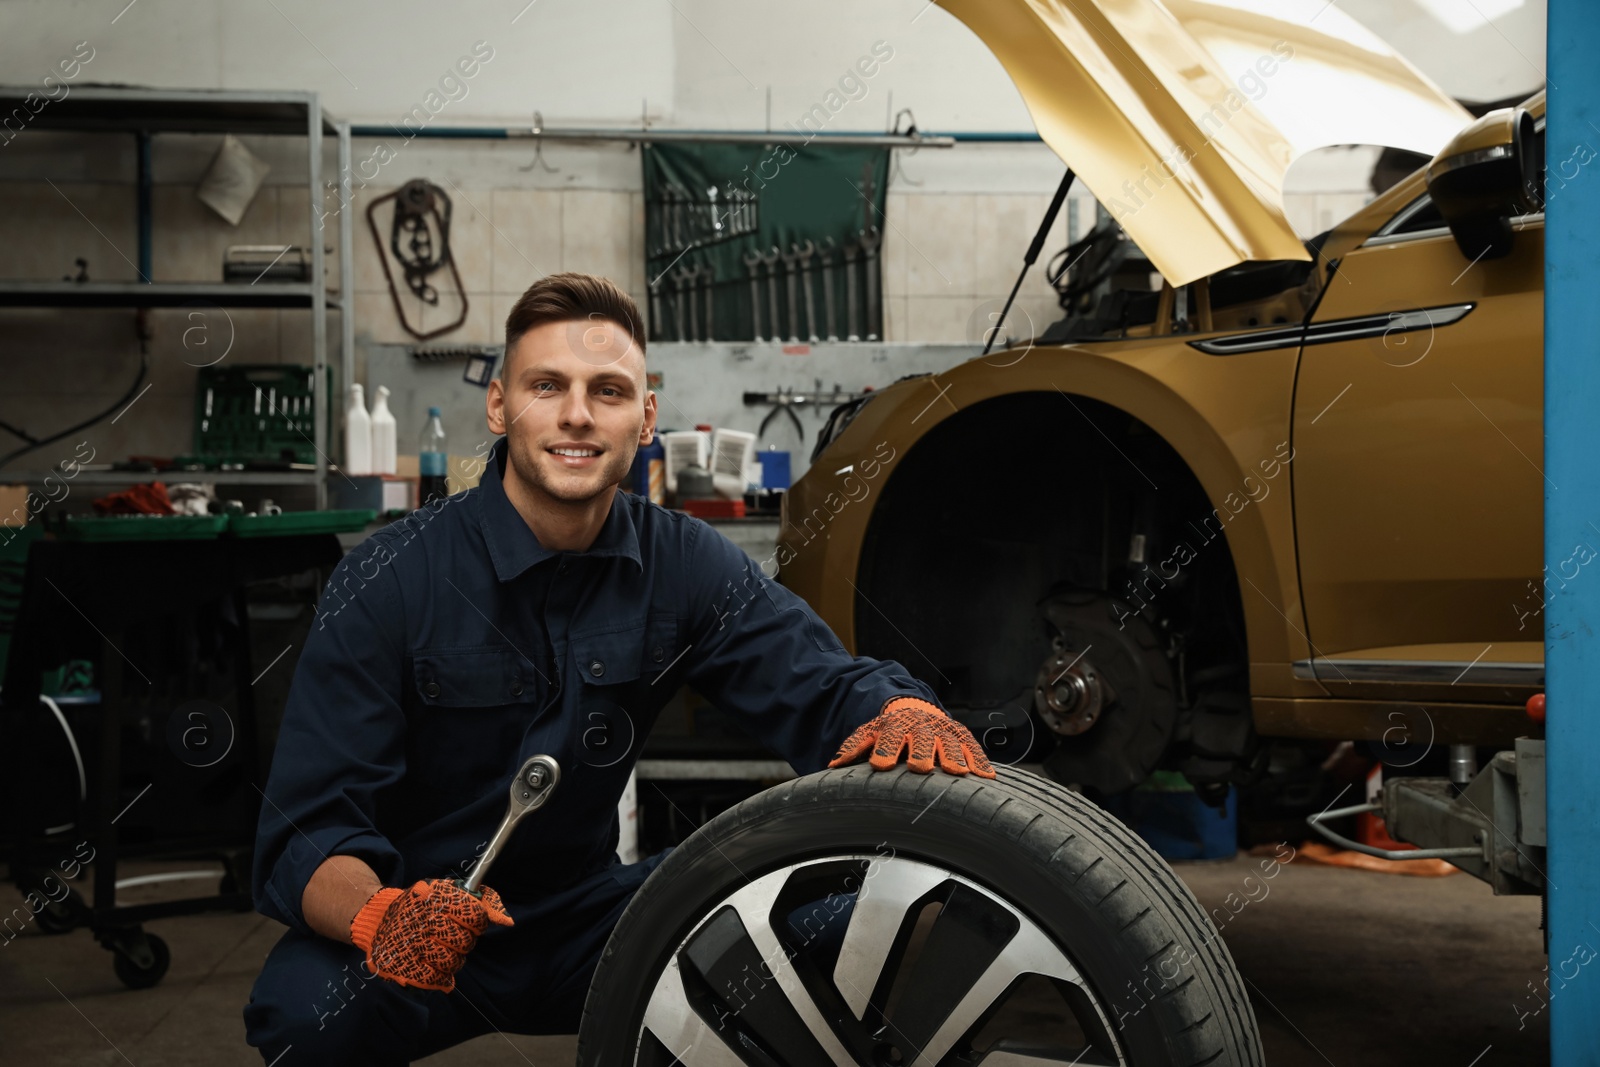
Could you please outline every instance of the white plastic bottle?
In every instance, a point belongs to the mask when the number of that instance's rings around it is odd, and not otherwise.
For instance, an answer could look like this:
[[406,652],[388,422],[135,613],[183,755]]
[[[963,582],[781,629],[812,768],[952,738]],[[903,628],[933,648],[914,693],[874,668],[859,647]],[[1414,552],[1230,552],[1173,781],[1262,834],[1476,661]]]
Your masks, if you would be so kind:
[[388,406],[389,388],[380,385],[377,389],[371,416],[371,472],[375,474],[395,474],[397,470],[397,431],[396,422]]
[[372,443],[371,420],[365,405],[363,385],[354,384],[350,387],[348,404],[345,414],[345,433],[343,470],[350,475],[368,475],[372,469]]

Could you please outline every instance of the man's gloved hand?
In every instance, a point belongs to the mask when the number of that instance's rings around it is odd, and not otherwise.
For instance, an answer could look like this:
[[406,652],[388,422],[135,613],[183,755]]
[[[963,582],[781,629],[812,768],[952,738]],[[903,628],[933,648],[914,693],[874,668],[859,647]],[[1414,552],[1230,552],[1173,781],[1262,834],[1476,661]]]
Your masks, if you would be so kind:
[[368,966],[377,975],[403,985],[446,992],[454,989],[454,976],[464,963],[466,954],[491,922],[504,926],[514,925],[495,890],[482,886],[480,900],[448,879],[418,880],[410,889],[383,888],[372,896],[354,918],[351,929],[353,943],[365,952]]
[[974,774],[984,778],[996,778],[995,773],[979,743],[967,728],[948,716],[934,704],[915,697],[898,697],[890,699],[876,718],[858,728],[847,738],[829,767],[837,767],[856,762],[870,750],[870,766],[881,771],[896,766],[908,742],[911,750],[906,764],[916,773],[930,773],[936,762],[943,772],[958,775]]

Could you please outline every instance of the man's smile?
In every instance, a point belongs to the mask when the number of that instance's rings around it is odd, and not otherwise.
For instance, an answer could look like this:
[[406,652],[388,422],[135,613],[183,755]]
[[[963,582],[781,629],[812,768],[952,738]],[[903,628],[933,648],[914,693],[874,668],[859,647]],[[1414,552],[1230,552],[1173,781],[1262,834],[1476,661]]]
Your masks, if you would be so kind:
[[561,466],[572,469],[583,469],[593,464],[605,450],[592,444],[560,443],[546,448],[546,452],[556,457]]

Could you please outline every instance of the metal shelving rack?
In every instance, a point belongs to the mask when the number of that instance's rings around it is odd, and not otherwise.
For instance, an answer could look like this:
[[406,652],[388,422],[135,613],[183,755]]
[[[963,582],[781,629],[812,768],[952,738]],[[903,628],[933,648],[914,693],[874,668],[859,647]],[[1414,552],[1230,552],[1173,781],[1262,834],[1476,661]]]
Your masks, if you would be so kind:
[[[327,362],[328,309],[339,310],[343,343],[341,388],[349,382],[353,359],[353,277],[349,123],[337,122],[323,111],[317,93],[298,91],[161,90],[81,87],[30,117],[29,129],[134,134],[138,140],[137,196],[140,282],[0,281],[0,307],[81,308],[161,308],[206,302],[222,308],[311,308],[314,382],[324,382]],[[305,283],[228,284],[220,282],[151,282],[151,135],[159,133],[220,133],[307,136],[308,233],[312,280]],[[328,395],[316,392],[314,441],[317,457],[314,472],[182,471],[182,479],[259,484],[314,484],[318,510],[327,507],[328,446],[331,407]],[[338,295],[330,300],[325,269],[324,229],[316,207],[322,203],[322,156],[328,135],[338,139],[340,282]],[[110,484],[149,479],[147,473],[84,470],[78,478]],[[0,87],[0,115],[23,109],[31,88]],[[52,472],[0,471],[0,477],[37,483]]]

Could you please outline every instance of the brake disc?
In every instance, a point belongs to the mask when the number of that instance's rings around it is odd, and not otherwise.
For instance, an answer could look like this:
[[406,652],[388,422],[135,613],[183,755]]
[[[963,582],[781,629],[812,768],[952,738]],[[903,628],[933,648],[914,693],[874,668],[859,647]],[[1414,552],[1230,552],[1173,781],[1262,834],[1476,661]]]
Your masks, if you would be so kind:
[[1100,590],[1070,590],[1049,596],[1040,607],[1052,634],[1052,651],[1037,675],[1034,692],[1034,709],[1058,739],[1057,749],[1044,759],[1044,769],[1053,779],[1115,794],[1142,783],[1156,767],[1170,744],[1179,715],[1174,671],[1159,631],[1144,617]]

